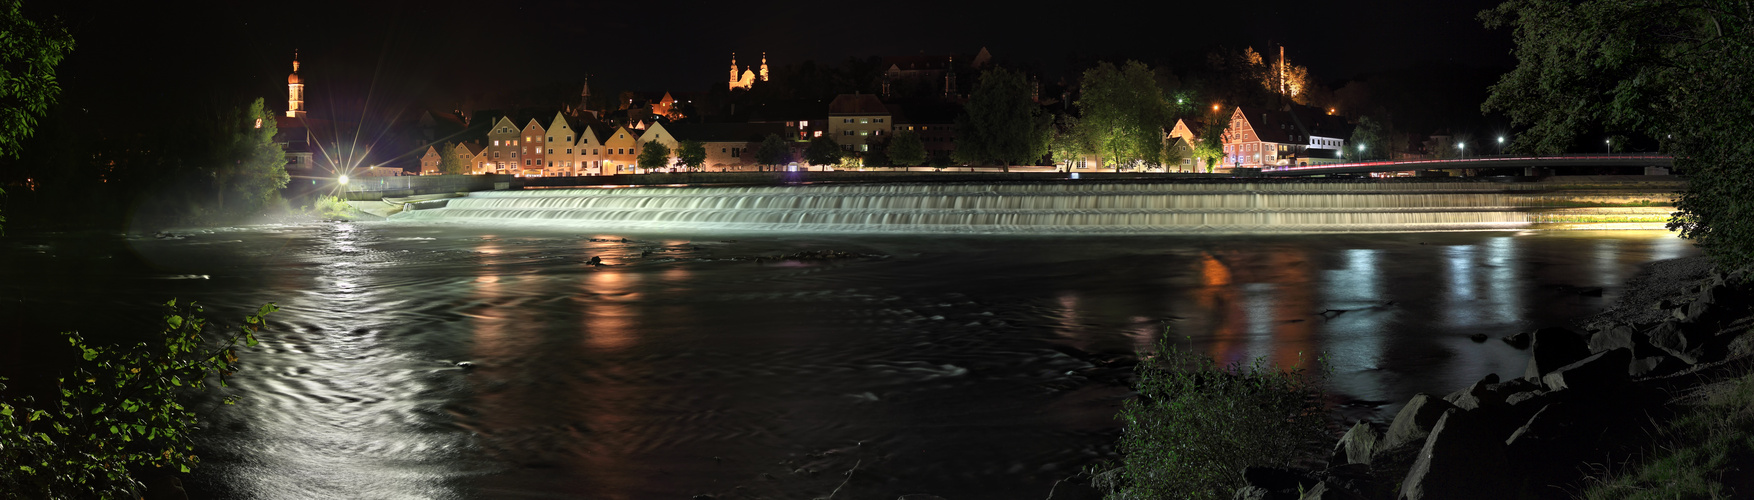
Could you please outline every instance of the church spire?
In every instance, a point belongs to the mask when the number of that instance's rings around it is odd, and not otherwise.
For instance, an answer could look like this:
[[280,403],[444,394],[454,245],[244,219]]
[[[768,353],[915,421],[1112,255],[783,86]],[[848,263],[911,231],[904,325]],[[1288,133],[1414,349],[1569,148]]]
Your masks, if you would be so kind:
[[731,59],[730,76],[729,81],[732,87],[735,87],[737,82],[739,79],[738,68],[735,57],[734,51],[731,55]]
[[303,118],[306,113],[304,106],[304,92],[302,80],[298,74],[299,67],[298,54],[295,48],[295,56],[293,60],[293,72],[289,75],[288,80],[289,101],[286,116],[296,118]]
[[760,71],[760,80],[764,82],[768,80],[768,66],[766,61],[765,52],[762,52]]

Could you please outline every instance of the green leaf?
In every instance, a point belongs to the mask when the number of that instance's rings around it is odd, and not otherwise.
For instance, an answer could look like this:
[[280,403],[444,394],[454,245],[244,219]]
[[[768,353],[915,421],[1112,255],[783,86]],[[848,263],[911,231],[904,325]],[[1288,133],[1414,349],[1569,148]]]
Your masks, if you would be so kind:
[[109,426],[109,431],[113,434],[118,434],[121,432],[120,431],[117,426],[113,425]]
[[4,404],[0,404],[0,416],[5,416],[10,417],[13,413],[13,408],[9,405]]
[[166,317],[167,324],[173,329],[182,327],[183,322],[183,318],[180,316],[173,315]]
[[259,342],[253,335],[247,334],[246,333],[245,338],[248,346],[257,346]]
[[25,473],[35,475],[35,469],[29,466],[21,465],[20,464],[19,469],[25,472]]
[[180,470],[182,473],[186,473],[190,472],[190,468],[185,464],[186,465],[180,465]]

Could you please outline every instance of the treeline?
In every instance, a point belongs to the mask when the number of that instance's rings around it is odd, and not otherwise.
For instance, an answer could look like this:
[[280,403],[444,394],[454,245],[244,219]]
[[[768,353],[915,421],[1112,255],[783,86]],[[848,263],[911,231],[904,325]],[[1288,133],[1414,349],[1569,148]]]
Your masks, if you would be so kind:
[[95,227],[121,229],[153,229],[169,225],[227,223],[262,214],[283,205],[279,191],[289,183],[283,148],[273,141],[277,131],[273,113],[260,98],[248,103],[213,102],[185,107],[181,113],[134,120],[119,120],[69,102],[50,108],[17,157],[0,158],[0,180],[7,192],[3,208],[13,227]]

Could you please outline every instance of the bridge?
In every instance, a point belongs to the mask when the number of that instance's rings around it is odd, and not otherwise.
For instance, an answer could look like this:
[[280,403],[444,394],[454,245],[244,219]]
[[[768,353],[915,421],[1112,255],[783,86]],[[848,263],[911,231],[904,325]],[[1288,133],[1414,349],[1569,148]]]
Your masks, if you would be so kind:
[[1453,170],[1503,168],[1525,168],[1556,169],[1576,167],[1655,167],[1672,168],[1673,156],[1641,153],[1629,154],[1580,154],[1556,156],[1530,156],[1508,155],[1486,156],[1456,159],[1383,161],[1263,168],[1261,174],[1269,176],[1299,176],[1433,170]]

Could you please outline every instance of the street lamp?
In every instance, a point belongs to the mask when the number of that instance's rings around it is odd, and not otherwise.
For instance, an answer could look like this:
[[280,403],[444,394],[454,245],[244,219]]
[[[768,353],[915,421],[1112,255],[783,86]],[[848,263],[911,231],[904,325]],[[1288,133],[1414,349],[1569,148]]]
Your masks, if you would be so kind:
[[1364,153],[1366,148],[1365,144],[1359,144],[1358,146],[1359,156],[1358,160],[1363,161],[1364,159]]
[[1503,147],[1505,139],[1502,135],[1497,137],[1498,148],[1502,156],[1503,153]]
[[1458,144],[1458,150],[1460,151],[1461,155],[1462,158],[1465,159],[1465,143],[1462,143]]
[[1611,146],[1611,138],[1606,140],[1605,141],[1606,153],[1610,154],[1612,153]]
[[338,183],[343,186],[349,183],[349,175],[343,174],[338,177]]

